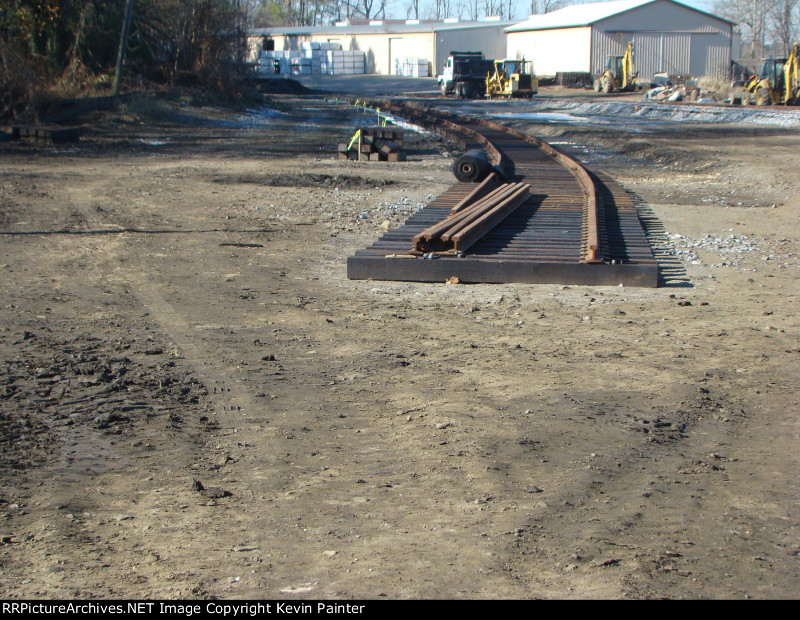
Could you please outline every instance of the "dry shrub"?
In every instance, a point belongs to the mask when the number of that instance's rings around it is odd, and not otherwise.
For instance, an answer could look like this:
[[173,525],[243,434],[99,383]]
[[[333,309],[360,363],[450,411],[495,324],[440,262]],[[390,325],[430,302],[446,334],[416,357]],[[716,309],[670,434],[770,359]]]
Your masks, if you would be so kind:
[[44,98],[44,88],[33,61],[26,55],[20,52],[20,47],[3,36],[0,36],[0,119],[28,122],[33,122],[37,120],[37,112]]
[[117,113],[122,120],[129,121],[138,121],[159,122],[168,121],[174,119],[177,113],[174,105],[154,95],[143,93],[137,93],[119,104],[117,108]]
[[698,78],[698,85],[703,93],[713,93],[717,99],[726,99],[732,94],[731,81],[728,79],[716,77],[705,76]]

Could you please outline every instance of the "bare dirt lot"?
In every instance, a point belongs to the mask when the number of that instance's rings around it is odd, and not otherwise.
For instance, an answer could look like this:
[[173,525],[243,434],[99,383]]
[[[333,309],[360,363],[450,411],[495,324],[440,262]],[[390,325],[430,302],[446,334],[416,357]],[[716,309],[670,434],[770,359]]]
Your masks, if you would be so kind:
[[798,130],[733,126],[668,126],[633,135],[611,125],[592,127],[515,122],[587,159],[638,195],[664,270],[659,289],[541,285],[450,285],[346,280],[345,259],[451,185],[449,145],[426,136],[409,138],[407,163],[351,162],[335,160],[335,148],[362,119],[352,108],[319,100],[286,98],[279,112],[237,114],[187,107],[127,108],[94,120],[94,129],[75,145],[0,144],[0,356],[0,598],[104,597],[191,598],[792,598],[800,581],[798,457],[799,274]]

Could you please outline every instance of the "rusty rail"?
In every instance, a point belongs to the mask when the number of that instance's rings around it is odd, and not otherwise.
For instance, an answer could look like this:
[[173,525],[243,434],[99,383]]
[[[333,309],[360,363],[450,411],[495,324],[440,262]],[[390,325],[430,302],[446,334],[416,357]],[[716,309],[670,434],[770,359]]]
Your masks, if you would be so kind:
[[451,213],[457,213],[473,202],[481,198],[491,191],[490,188],[494,187],[499,181],[497,173],[492,172],[480,183],[462,200],[458,202],[455,206],[451,208]]
[[[435,128],[445,128],[449,134],[464,145],[464,140],[459,136],[466,136],[481,145],[491,162],[497,170],[512,169],[514,164],[505,154],[502,149],[503,144],[497,144],[482,133],[466,126],[475,124],[526,142],[557,162],[573,175],[585,199],[583,213],[581,263],[598,264],[604,262],[604,253],[601,238],[601,215],[597,189],[593,178],[581,163],[542,140],[514,129],[486,119],[435,111],[415,103],[390,101],[371,102],[400,115],[415,117],[410,119]],[[476,187],[474,192],[478,195],[487,188]],[[468,204],[473,197],[472,193],[461,202]],[[464,204],[457,204],[452,211],[457,211],[464,208]]]
[[525,201],[529,195],[529,184],[518,184],[522,187],[517,187],[511,194],[503,199],[472,222],[460,228],[454,233],[450,230],[441,237],[445,241],[452,241],[456,253],[465,252]]
[[412,238],[413,246],[410,252],[415,253],[434,252],[452,254],[458,254],[464,252],[526,200],[529,194],[530,185],[521,183],[511,183],[501,185],[482,198],[454,213],[451,213],[441,221],[423,230]]
[[484,119],[474,119],[480,124],[495,130],[500,131],[529,143],[556,160],[574,175],[586,194],[586,204],[584,218],[584,243],[583,262],[590,263],[602,263],[601,243],[599,229],[600,214],[599,213],[597,191],[593,178],[582,164],[570,156],[553,147],[549,144],[535,137],[491,121]]

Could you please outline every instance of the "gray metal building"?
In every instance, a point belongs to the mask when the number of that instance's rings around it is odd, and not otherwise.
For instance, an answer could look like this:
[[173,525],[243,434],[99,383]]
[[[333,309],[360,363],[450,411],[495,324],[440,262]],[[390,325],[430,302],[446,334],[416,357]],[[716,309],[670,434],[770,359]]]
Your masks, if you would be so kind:
[[733,22],[671,0],[615,0],[571,6],[545,14],[531,16],[528,20],[507,28],[507,56],[533,61],[534,72],[541,76],[550,76],[560,72],[590,72],[595,75],[601,73],[609,55],[621,55],[629,41],[634,41],[635,65],[641,79],[648,79],[655,73],[662,72],[677,75],[728,77],[736,41]]

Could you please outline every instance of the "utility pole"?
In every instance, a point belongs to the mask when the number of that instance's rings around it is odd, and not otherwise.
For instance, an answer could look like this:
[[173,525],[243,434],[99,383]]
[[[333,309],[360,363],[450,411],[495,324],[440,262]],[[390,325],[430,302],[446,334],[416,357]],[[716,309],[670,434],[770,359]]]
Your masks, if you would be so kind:
[[118,51],[116,66],[115,76],[112,88],[112,96],[118,96],[120,91],[122,67],[126,52],[128,35],[132,16],[132,12],[134,0],[126,0],[125,11],[121,36]]

